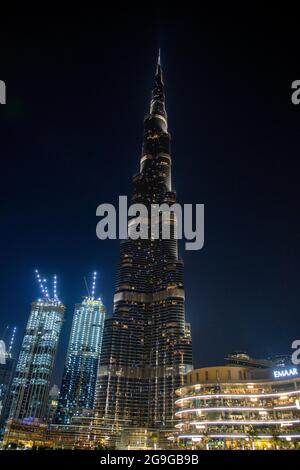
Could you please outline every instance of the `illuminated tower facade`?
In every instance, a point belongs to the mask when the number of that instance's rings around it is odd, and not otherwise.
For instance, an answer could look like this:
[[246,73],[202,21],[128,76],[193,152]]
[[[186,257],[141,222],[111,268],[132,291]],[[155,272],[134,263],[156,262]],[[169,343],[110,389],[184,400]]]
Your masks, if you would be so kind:
[[48,409],[49,391],[61,329],[64,317],[65,307],[58,298],[56,292],[56,277],[54,281],[54,294],[50,296],[44,280],[42,281],[38,273],[37,274],[42,290],[43,298],[32,303],[30,315],[26,328],[19,356],[17,363],[15,375],[12,383],[11,400],[12,400],[9,415],[11,419],[31,421],[45,422],[48,414]]
[[[183,262],[179,259],[177,241],[174,236],[169,239],[162,239],[161,230],[159,239],[150,238],[133,240],[129,238],[121,242],[121,252],[113,314],[105,323],[103,342],[96,392],[96,408],[98,416],[107,435],[119,433],[122,429],[131,427],[162,428],[171,428],[174,424],[174,403],[175,391],[184,381],[184,376],[192,367],[191,335],[189,326],[185,321],[185,301],[183,271]],[[149,114],[145,115],[143,144],[139,173],[133,177],[133,191],[132,202],[145,204],[149,214],[151,204],[165,204],[171,205],[176,202],[176,193],[172,190],[171,171],[170,137],[168,126],[161,64],[159,56],[155,77],[155,86],[153,90]],[[129,230],[137,223],[133,217],[129,222]],[[171,219],[171,233],[173,233],[175,221]]]
[[81,415],[88,410],[93,409],[98,365],[101,349],[105,315],[105,309],[103,304],[101,298],[95,299],[93,289],[92,290],[92,295],[85,298],[82,303],[76,304],[73,319],[62,384],[55,422],[59,424],[70,424],[73,416]]

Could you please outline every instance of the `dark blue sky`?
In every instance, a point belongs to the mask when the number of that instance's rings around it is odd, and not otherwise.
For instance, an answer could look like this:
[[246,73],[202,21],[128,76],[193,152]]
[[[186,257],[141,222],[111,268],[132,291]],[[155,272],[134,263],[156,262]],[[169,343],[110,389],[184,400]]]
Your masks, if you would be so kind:
[[0,34],[0,78],[7,84],[7,106],[0,106],[1,212],[0,331],[8,324],[17,324],[19,343],[30,311],[30,303],[40,295],[33,271],[37,266],[43,275],[57,274],[60,296],[67,306],[66,321],[63,327],[55,379],[59,381],[75,303],[86,293],[82,277],[97,269],[101,279],[100,288],[109,314],[111,314],[118,254],[118,241],[98,241],[95,234],[97,206],[103,202],[117,202],[118,195],[131,194],[131,177],[138,169],[142,139],[143,116],[148,109],[158,47],[162,47],[162,60],[165,78],[170,131],[172,135],[173,179],[180,203],[205,203],[205,248],[198,252],[181,251],[185,262],[186,314],[192,325],[194,366],[220,363],[228,352],[239,348],[257,356],[290,352],[291,341],[299,337],[299,267],[300,253],[299,192],[300,108],[291,104],[291,81],[300,79],[299,32],[295,17],[276,14],[218,16],[204,10],[198,16],[191,11],[166,10],[144,13],[118,9],[107,11],[102,8],[89,16],[73,17],[11,17],[6,19]]

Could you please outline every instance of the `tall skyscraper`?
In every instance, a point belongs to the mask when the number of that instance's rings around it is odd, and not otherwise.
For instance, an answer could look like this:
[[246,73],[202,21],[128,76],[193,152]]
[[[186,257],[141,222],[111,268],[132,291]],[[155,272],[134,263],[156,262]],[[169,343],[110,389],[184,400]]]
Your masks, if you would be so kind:
[[70,424],[72,416],[77,416],[94,407],[95,390],[98,364],[101,350],[105,316],[105,309],[103,304],[101,298],[94,298],[95,292],[95,287],[96,273],[94,273],[91,295],[85,298],[82,303],[76,304],[73,319],[63,378],[57,411],[55,421],[61,424]]
[[65,307],[57,297],[56,288],[56,276],[54,279],[54,288],[52,297],[49,294],[45,282],[36,271],[39,282],[42,290],[43,298],[32,303],[30,315],[26,328],[17,364],[16,371],[12,384],[12,401],[9,416],[12,419],[44,422],[47,418],[48,410],[49,391],[62,323],[64,317]]
[[[183,274],[183,263],[178,257],[177,241],[173,236],[170,240],[162,239],[160,230],[160,239],[127,239],[121,242],[121,256],[114,299],[114,311],[112,317],[106,320],[105,325],[102,350],[96,390],[96,405],[97,415],[108,435],[117,433],[125,428],[135,427],[158,428],[171,428],[174,424],[174,404],[175,390],[183,383],[185,374],[192,369],[192,360],[191,337],[189,325],[185,321],[185,300]],[[176,202],[176,193],[172,190],[171,175],[170,137],[168,126],[161,64],[159,56],[155,77],[155,86],[153,90],[149,113],[144,119],[144,136],[139,173],[133,177],[133,193],[132,202],[145,204],[149,214],[151,204],[165,204],[171,205]],[[134,218],[129,221],[129,229],[136,223]],[[174,230],[174,218],[171,223]]]

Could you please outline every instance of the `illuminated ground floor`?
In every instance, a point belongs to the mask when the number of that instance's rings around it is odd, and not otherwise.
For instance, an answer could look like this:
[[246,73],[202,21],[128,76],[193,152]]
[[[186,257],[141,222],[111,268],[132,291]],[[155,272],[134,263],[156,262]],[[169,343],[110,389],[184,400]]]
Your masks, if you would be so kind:
[[106,436],[101,425],[98,420],[84,417],[75,419],[73,424],[67,425],[52,425],[48,426],[35,423],[29,424],[14,420],[10,420],[7,424],[3,442],[3,448],[34,449],[73,450],[77,449],[84,450],[98,450],[105,449],[128,450],[156,450],[170,448],[177,444],[168,439],[173,433],[173,429],[160,431],[154,429],[138,428],[126,428],[118,435],[113,446],[111,442],[111,436]]
[[103,449],[135,450],[182,449],[235,449],[239,450],[256,449],[300,449],[300,379],[297,368],[275,370],[271,368],[259,369],[237,365],[214,367],[193,370],[188,373],[186,385],[176,391],[176,428],[159,430],[140,428],[124,428],[120,433],[116,433],[115,440],[103,425],[103,419],[88,415],[74,418],[71,425],[41,425],[37,423],[23,423],[19,421],[8,421],[3,443],[4,447],[15,448],[84,449],[88,450]]

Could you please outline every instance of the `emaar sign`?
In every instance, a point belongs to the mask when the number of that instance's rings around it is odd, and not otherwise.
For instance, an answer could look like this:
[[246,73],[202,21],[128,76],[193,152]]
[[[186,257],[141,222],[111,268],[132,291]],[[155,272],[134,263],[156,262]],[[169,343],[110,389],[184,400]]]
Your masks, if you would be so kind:
[[298,375],[298,371],[297,368],[291,368],[289,369],[279,370],[275,370],[273,373],[275,378],[289,377]]

